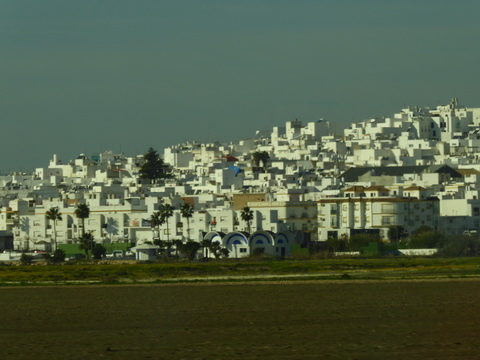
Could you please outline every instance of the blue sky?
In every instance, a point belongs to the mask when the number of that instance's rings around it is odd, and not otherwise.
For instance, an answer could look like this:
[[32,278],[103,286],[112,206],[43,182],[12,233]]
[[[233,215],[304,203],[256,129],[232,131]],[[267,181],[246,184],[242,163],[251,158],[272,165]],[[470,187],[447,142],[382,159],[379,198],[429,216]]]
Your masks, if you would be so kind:
[[480,27],[476,18],[480,10],[480,2],[464,0],[455,1],[435,0],[410,1],[364,0],[309,1],[305,0],[238,1],[160,0],[125,1],[121,0],[0,0],[0,112],[1,116],[0,173],[14,170],[31,171],[36,167],[46,166],[54,152],[65,161],[81,153],[92,154],[107,150],[122,151],[128,154],[142,153],[150,146],[159,149],[188,140],[205,141],[232,141],[253,136],[256,130],[270,129],[296,118],[306,122],[324,118],[341,125],[377,116],[390,116],[406,105],[437,106],[457,96],[465,106],[480,107],[477,88],[480,78]]

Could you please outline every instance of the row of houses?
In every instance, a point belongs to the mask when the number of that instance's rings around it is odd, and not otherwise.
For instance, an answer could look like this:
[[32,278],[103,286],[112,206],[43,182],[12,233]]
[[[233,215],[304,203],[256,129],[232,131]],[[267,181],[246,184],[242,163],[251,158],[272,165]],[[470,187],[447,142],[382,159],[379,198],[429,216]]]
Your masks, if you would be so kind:
[[[181,208],[184,203],[195,203],[191,197],[180,197],[168,200],[173,204],[173,214],[162,226],[151,228],[150,215],[157,210],[161,202],[149,202],[139,198],[130,198],[118,203],[102,205],[86,202],[90,208],[90,217],[84,222],[75,216],[76,202],[45,200],[42,207],[27,200],[13,200],[0,214],[0,222],[11,229],[13,236],[13,248],[18,249],[33,249],[41,245],[47,250],[54,238],[61,244],[75,244],[83,231],[90,232],[97,241],[105,244],[126,243],[138,244],[152,241],[157,238],[166,240],[201,241],[205,232],[215,231],[220,233],[268,231],[274,233],[287,231],[295,234],[292,243],[307,247],[309,243],[348,236],[361,232],[375,233],[385,240],[398,241],[400,236],[405,237],[422,226],[451,235],[467,232],[480,232],[480,195],[478,190],[456,184],[457,188],[437,189],[433,187],[409,186],[358,185],[332,188],[328,186],[323,193],[323,197],[317,200],[301,200],[298,193],[293,193],[295,200],[288,201],[268,200],[268,194],[239,194],[221,207],[195,208],[192,217],[187,219],[182,216]],[[55,206],[62,215],[62,220],[57,220],[55,224],[46,218],[46,211]],[[242,211],[246,205],[252,210],[253,219],[248,222],[242,220]]]
[[[361,232],[376,234],[386,241],[398,241],[422,226],[451,235],[480,232],[480,109],[461,106],[456,98],[447,105],[430,108],[409,107],[390,118],[369,119],[352,124],[341,132],[334,133],[329,121],[321,120],[304,124],[296,119],[269,131],[258,131],[253,138],[229,143],[218,142],[203,144],[189,142],[169,147],[163,151],[162,158],[170,168],[171,178],[157,181],[142,180],[138,172],[145,160],[143,155],[129,156],[107,152],[90,156],[83,154],[65,163],[55,154],[46,168],[37,168],[32,174],[14,173],[0,177],[0,250],[11,248],[22,250],[41,248],[48,250],[56,239],[59,244],[75,245],[83,232],[90,232],[98,243],[138,246],[160,239],[167,240],[202,241],[208,233],[227,234],[288,233],[290,248],[303,247],[332,238],[348,237]],[[161,227],[152,226],[150,218],[164,203],[173,206],[173,213]],[[84,223],[74,215],[79,204],[87,204],[91,213]],[[63,217],[54,223],[46,218],[46,211],[56,207]],[[180,210],[186,203],[194,208],[193,217],[186,219]],[[246,206],[252,211],[253,218],[247,222],[242,219],[242,211]],[[248,235],[248,253],[253,249]]]

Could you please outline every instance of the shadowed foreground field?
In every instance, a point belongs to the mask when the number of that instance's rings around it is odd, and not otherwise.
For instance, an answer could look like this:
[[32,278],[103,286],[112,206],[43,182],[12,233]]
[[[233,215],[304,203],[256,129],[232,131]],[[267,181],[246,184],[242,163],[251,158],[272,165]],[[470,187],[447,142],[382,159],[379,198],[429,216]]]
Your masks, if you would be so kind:
[[478,358],[480,342],[477,332],[480,324],[480,280],[438,280],[434,281],[360,281],[236,284],[84,286],[0,288],[0,359],[294,359],[467,359]]

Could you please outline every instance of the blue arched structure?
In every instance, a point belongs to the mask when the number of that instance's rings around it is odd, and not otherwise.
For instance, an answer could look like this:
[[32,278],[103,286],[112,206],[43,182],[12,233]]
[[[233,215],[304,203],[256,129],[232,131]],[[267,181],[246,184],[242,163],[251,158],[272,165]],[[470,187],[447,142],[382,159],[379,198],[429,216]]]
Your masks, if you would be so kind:
[[285,256],[289,256],[291,253],[291,245],[293,242],[293,234],[287,231],[283,231],[276,234],[275,235],[275,243],[274,241],[275,252],[276,256],[285,257]]
[[222,240],[225,236],[225,234],[221,232],[213,231],[211,231],[207,233],[206,234],[203,238],[205,240],[209,240],[213,242],[218,242],[221,244],[222,244]]
[[274,243],[274,233],[267,231],[256,231],[250,238],[250,253],[253,254],[261,253],[272,256],[275,256]]
[[236,232],[231,232],[227,234],[223,237],[223,246],[229,250],[229,256],[233,258],[248,256],[250,253],[249,248],[248,233],[235,231]]
[[[223,242],[223,237],[224,239],[225,235],[223,232],[211,231],[204,235],[203,240],[208,240],[212,242],[213,243],[217,242],[220,244],[224,243]],[[203,253],[203,257],[214,257],[207,248],[203,248],[202,253]]]

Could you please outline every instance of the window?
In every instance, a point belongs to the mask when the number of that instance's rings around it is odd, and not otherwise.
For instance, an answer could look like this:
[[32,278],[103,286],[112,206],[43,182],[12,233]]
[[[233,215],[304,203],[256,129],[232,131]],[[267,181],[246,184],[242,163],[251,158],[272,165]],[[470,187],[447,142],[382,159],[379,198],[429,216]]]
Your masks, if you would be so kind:
[[392,225],[394,223],[393,218],[394,217],[388,216],[382,216],[382,225]]
[[245,248],[240,248],[240,253],[246,253],[247,251],[247,249]]

